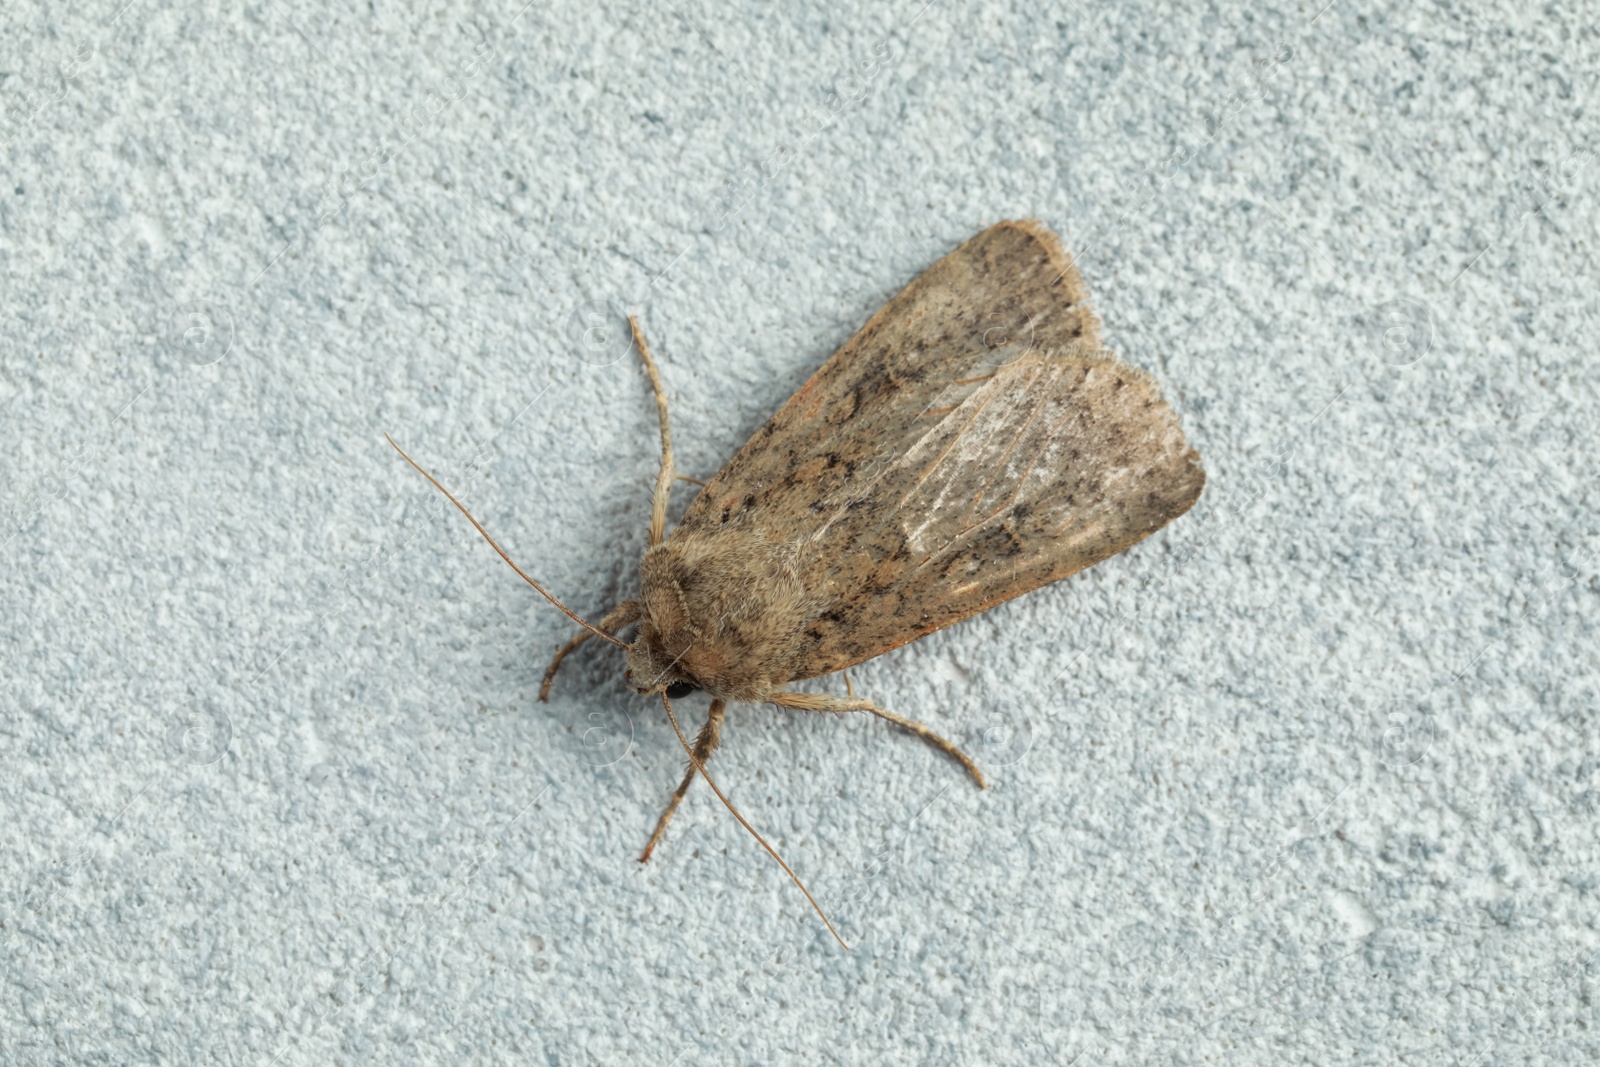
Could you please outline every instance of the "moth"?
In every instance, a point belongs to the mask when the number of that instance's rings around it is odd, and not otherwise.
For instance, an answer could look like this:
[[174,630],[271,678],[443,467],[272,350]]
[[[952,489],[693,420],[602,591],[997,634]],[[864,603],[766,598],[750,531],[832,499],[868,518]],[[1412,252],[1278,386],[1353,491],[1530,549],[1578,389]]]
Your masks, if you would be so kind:
[[[543,701],[564,658],[594,636],[625,649],[627,683],[640,695],[659,695],[690,761],[687,772],[660,817],[639,861],[648,861],[697,773],[798,884],[836,938],[839,934],[791,869],[733,806],[706,771],[731,703],[767,704],[806,711],[870,713],[913,733],[960,764],[981,789],[987,783],[973,759],[929,727],[855,695],[846,677],[847,696],[793,691],[791,683],[845,670],[1119,553],[1190,509],[1203,488],[1204,469],[1152,379],[1103,348],[1082,280],[1056,235],[1032,219],[993,224],[942,258],[869,319],[703,486],[669,536],[665,519],[675,472],[665,389],[636,319],[628,322],[654,394],[662,447],[638,592],[589,624],[520,570],[464,508],[456,504],[513,569],[584,629],[556,651],[540,686]],[[691,746],[670,702],[698,690],[710,696],[708,714]],[[636,624],[631,642],[616,635]]]

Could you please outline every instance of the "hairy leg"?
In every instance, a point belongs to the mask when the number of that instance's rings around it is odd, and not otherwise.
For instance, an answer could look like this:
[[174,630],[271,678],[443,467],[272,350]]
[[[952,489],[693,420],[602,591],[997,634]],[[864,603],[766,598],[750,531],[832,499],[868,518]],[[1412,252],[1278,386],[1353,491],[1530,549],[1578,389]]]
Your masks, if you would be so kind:
[[[580,632],[563,645],[555,654],[544,675],[539,695],[540,701],[546,701],[555,675],[561,663],[566,657],[594,635],[590,630]],[[642,609],[637,601],[627,600],[615,607],[598,621],[597,628],[610,633],[638,620]]]
[[950,742],[925,725],[892,713],[862,698],[841,697],[825,694],[777,692],[766,698],[779,706],[795,709],[832,712],[865,711],[891,722],[915,734],[952,757],[964,766],[980,788],[986,788],[986,781],[973,760]]
[[652,547],[664,541],[666,516],[672,483],[674,479],[674,464],[668,414],[668,405],[662,381],[652,356],[635,317],[630,316],[628,320],[635,346],[644,364],[651,383],[657,407],[662,456],[653,498],[648,544]]
[[[712,700],[707,719],[696,738],[694,745],[694,754],[703,766],[707,762],[720,741],[720,732],[725,710],[725,702],[721,700]],[[638,862],[647,862],[684,797],[697,772],[693,763],[662,814]]]
[[[649,377],[657,406],[662,458],[654,493],[648,543],[652,546],[659,544],[664,538],[665,519],[673,475],[673,457],[667,403],[663,385],[652,356],[635,317],[629,316],[629,323],[635,345]],[[608,633],[638,620],[642,613],[641,604],[629,599],[608,612],[596,626]],[[562,661],[594,634],[586,631],[575,636],[558,650],[547,669],[541,685],[540,700],[546,701],[555,675]],[[695,479],[683,478],[704,485]]]

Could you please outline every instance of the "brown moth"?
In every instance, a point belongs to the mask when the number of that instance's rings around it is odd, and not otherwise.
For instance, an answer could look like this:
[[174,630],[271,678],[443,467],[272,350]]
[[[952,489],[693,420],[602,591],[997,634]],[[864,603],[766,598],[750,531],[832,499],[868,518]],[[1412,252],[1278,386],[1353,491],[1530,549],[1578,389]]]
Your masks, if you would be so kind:
[[[862,698],[791,691],[790,683],[843,670],[1117,554],[1189,509],[1201,492],[1205,472],[1152,379],[1103,349],[1080,275],[1054,234],[1033,220],[997,223],[950,252],[885,305],[774,414],[699,492],[669,537],[664,525],[674,470],[666,398],[656,366],[634,319],[629,322],[656,397],[662,451],[638,596],[620,603],[591,626],[523,573],[523,577],[585,629],[557,650],[540,687],[543,700],[564,657],[594,635],[626,649],[628,683],[638,694],[659,694],[691,762],[639,859],[648,860],[697,772],[793,878],[793,873],[705,774],[730,702],[764,703],[803,711],[866,711],[915,733],[962,764],[980,788],[986,784],[975,762],[933,730]],[[709,714],[691,748],[669,702],[695,689],[710,695]],[[613,633],[637,622],[631,644]]]

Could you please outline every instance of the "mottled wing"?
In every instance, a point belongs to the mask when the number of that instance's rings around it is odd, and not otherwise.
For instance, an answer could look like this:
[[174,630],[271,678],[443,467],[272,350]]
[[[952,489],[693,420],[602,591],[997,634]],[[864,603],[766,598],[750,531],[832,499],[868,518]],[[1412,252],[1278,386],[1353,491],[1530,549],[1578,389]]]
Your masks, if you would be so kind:
[[730,526],[791,546],[811,602],[791,673],[797,679],[842,669],[1110,557],[1184,512],[1198,496],[1205,477],[1174,416],[1149,378],[1101,350],[1080,279],[1052,233],[1029,221],[992,226],[938,262],[877,313],[729,461],[692,503],[678,529],[708,533]]

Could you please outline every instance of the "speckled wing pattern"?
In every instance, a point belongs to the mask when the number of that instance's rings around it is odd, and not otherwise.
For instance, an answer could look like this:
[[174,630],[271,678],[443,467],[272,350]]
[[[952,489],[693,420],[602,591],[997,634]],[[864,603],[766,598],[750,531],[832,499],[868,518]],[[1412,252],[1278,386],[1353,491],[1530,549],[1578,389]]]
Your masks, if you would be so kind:
[[1138,541],[1191,507],[1204,485],[1204,470],[1152,380],[1102,349],[1081,279],[1054,234],[1033,221],[994,224],[943,258],[881,309],[735,454],[693,501],[678,529],[709,534],[732,525],[789,546],[810,600],[810,620],[797,643],[793,679],[841,670],[1105,559]]

